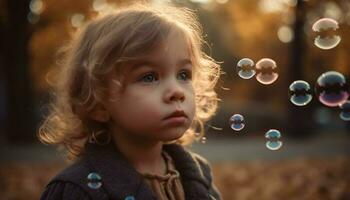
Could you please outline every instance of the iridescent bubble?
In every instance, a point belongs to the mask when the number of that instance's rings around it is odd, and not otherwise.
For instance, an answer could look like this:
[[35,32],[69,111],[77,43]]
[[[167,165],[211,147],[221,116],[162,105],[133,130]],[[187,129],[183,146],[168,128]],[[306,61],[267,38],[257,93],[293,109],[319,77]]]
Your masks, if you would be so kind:
[[317,35],[314,41],[314,43],[318,48],[326,50],[331,49],[335,47],[340,43],[341,39],[341,38],[338,34],[338,32],[339,26],[337,21],[333,19],[329,18],[322,18],[314,23],[312,27],[313,30]]
[[245,125],[244,121],[244,117],[241,115],[239,114],[235,114],[231,116],[230,120],[231,128],[236,131],[239,131],[243,129]]
[[306,81],[300,80],[296,80],[298,81],[294,81],[289,87],[289,93],[290,101],[295,105],[300,106],[304,106],[308,104],[312,99],[312,95],[310,86]]
[[278,77],[278,73],[276,71],[277,66],[275,61],[271,59],[267,58],[263,58],[256,63],[256,69],[257,73],[256,77],[257,81],[261,83],[266,85],[271,84],[276,81]]
[[88,187],[92,189],[99,189],[102,185],[101,179],[102,181],[102,179],[100,175],[96,173],[93,172],[91,173],[87,176],[87,181],[88,179],[87,183]]
[[240,77],[244,79],[249,79],[253,77],[256,73],[254,65],[254,61],[248,58],[242,58],[237,64],[237,72]]
[[347,101],[341,105],[340,106],[341,111],[340,116],[341,119],[345,121],[350,121],[350,101]]
[[280,142],[281,135],[280,131],[279,131],[275,129],[271,129],[265,133],[265,137],[268,141],[266,143],[266,147],[270,150],[277,150],[281,148],[283,144],[281,140]]
[[329,71],[325,73],[318,77],[315,87],[315,91],[319,101],[323,104],[330,107],[334,107],[339,106],[347,101],[347,100],[349,96],[349,90],[348,85],[345,78],[341,73],[334,71]]

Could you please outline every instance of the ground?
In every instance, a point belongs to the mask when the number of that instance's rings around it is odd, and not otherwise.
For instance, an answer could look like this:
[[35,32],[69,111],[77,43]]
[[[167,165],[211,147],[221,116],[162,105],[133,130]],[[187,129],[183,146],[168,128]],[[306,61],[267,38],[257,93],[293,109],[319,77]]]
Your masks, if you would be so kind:
[[[350,157],[342,156],[324,159],[301,159],[270,161],[232,161],[216,162],[212,163],[213,174],[215,182],[222,195],[223,199],[228,200],[299,200],[350,200],[350,175],[349,171],[350,163]],[[2,191],[1,195],[3,200],[19,200],[38,199],[46,184],[56,173],[65,166],[60,162],[13,162],[15,161],[0,165],[0,187]]]

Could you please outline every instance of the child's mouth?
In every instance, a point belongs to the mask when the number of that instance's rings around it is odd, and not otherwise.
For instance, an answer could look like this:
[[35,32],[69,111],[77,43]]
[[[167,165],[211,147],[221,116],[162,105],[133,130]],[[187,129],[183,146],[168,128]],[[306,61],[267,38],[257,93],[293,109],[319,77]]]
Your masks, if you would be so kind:
[[187,116],[183,110],[176,110],[176,111],[172,113],[163,119],[166,120],[170,118],[187,118]]
[[164,123],[170,125],[180,125],[184,124],[187,120],[188,117],[187,116],[184,111],[180,110],[178,110],[174,112],[169,115],[163,119]]

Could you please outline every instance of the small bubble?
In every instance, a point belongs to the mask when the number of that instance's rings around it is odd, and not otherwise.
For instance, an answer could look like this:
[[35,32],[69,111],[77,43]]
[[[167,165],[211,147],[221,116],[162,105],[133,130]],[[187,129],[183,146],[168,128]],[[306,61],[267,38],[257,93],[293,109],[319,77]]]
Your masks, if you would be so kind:
[[298,81],[294,81],[289,87],[289,93],[290,101],[295,105],[300,106],[304,106],[308,104],[312,99],[311,89],[309,83],[305,82],[307,81],[300,80],[296,80]]
[[235,114],[230,117],[230,125],[233,130],[238,131],[242,130],[245,126],[245,124],[244,117],[242,115],[238,114]]
[[261,83],[266,85],[271,84],[276,81],[278,77],[278,73],[276,71],[277,66],[275,61],[269,58],[263,58],[256,63],[256,72],[257,70],[256,80]]
[[279,131],[275,129],[271,129],[265,133],[265,137],[268,141],[266,143],[266,147],[270,150],[279,150],[282,146],[283,144],[281,140],[280,142],[281,135],[280,131]]
[[341,112],[340,114],[340,118],[345,121],[350,121],[350,102],[349,100],[344,103],[340,105]]
[[96,173],[93,172],[91,173],[87,176],[88,184],[87,182],[88,187],[90,187],[92,189],[99,189],[102,185],[101,179],[102,180],[100,175]]
[[345,78],[341,73],[334,71],[329,71],[322,74],[322,75],[318,77],[315,87],[315,92],[317,96],[319,101],[323,104],[330,107],[334,107],[339,106],[347,101],[347,100],[349,96],[349,90],[348,85]]
[[249,79],[253,77],[256,73],[254,65],[254,63],[251,59],[247,58],[242,58],[237,64],[237,72],[240,77],[244,79]]
[[312,29],[317,35],[314,40],[314,43],[318,48],[326,50],[331,49],[335,47],[340,43],[341,39],[341,38],[338,33],[339,26],[337,21],[333,19],[329,18],[322,18],[317,21],[313,24]]

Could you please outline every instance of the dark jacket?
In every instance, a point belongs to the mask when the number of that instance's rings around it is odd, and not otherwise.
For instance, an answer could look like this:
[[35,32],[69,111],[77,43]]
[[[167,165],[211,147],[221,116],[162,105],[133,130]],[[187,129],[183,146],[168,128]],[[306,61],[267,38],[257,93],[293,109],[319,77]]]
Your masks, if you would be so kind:
[[[105,146],[100,146],[88,143],[86,147],[86,152],[83,157],[62,171],[50,181],[42,195],[40,200],[105,200],[109,199],[116,200],[155,200],[156,198],[151,189],[146,183],[141,175],[131,166],[117,149],[113,145]],[[211,171],[208,164],[205,159],[193,153],[186,150],[182,146],[174,144],[170,144],[163,147],[166,152],[172,157],[175,166],[180,174],[183,187],[185,194],[186,200],[205,200],[220,199],[220,195],[212,183]],[[97,189],[93,189],[88,183],[88,174],[95,173],[101,178],[98,182],[101,186],[95,184]]]

